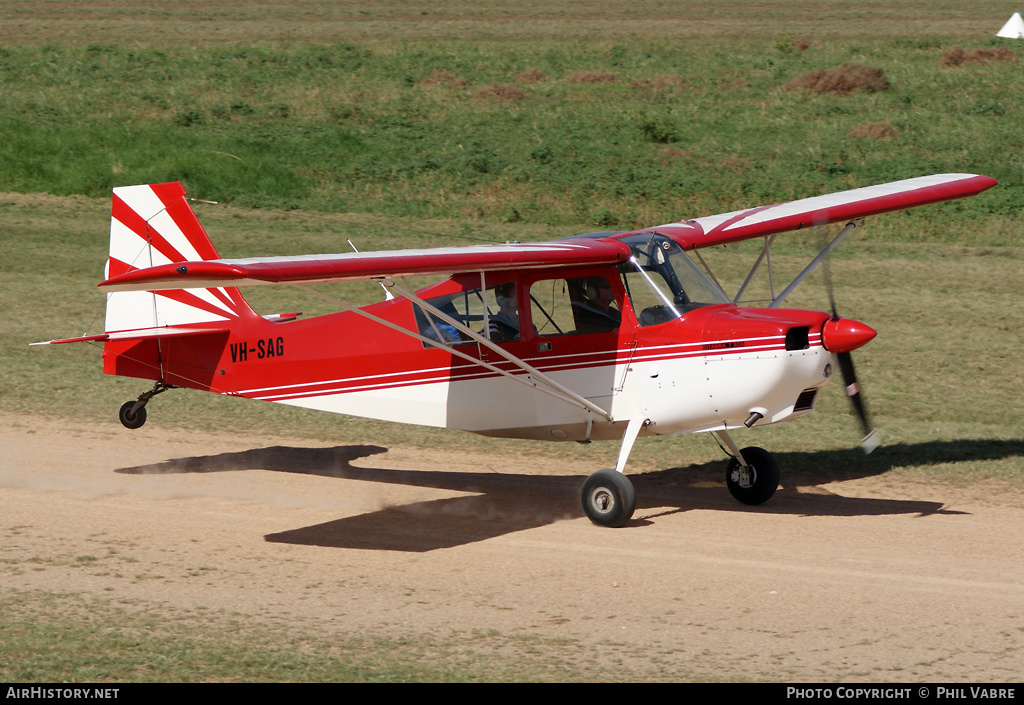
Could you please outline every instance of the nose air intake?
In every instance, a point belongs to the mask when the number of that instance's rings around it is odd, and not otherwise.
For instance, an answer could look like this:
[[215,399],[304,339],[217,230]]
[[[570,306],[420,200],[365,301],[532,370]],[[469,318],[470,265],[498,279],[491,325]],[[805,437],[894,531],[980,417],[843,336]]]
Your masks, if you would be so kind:
[[822,327],[822,343],[826,350],[833,353],[847,353],[862,347],[873,339],[877,334],[875,330],[857,320],[842,318],[834,318],[825,322]]

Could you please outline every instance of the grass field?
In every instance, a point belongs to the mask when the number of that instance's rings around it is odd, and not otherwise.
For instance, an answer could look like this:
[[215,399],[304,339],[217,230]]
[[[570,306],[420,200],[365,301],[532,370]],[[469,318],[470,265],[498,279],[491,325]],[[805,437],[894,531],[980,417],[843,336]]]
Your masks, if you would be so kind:
[[[862,8],[838,1],[508,3],[447,0],[433,3],[225,2],[208,3],[103,2],[0,2],[0,301],[0,403],[6,411],[105,420],[145,385],[101,376],[97,347],[28,348],[28,342],[100,331],[104,298],[95,290],[106,254],[111,186],[181,179],[193,196],[222,204],[195,207],[223,256],[345,251],[350,237],[362,250],[554,238],[592,230],[642,226],[936,172],[978,172],[1000,179],[1000,186],[974,199],[871,219],[837,251],[832,267],[842,312],[870,323],[880,334],[856,359],[885,448],[866,460],[849,451],[859,436],[836,384],[808,419],[763,430],[761,444],[786,454],[793,473],[821,473],[814,451],[831,451],[833,478],[849,463],[941,481],[1019,483],[1023,475],[1024,379],[1019,358],[1023,292],[1021,230],[1024,115],[1018,87],[1024,46],[993,37],[1011,11],[996,2],[878,2]],[[216,417],[226,431],[267,430],[287,434],[514,451],[519,445],[182,392],[156,400],[150,422],[198,428]],[[149,674],[77,670],[74,654],[98,649],[86,632],[70,628],[72,657],[0,673],[7,680],[184,680],[195,674],[193,662]],[[207,673],[209,679],[374,680],[374,655],[327,672],[276,660]],[[7,595],[0,637],[35,653],[48,639],[49,601]],[[787,87],[810,72],[846,64],[880,68],[890,87],[839,95]],[[636,467],[668,468],[718,457],[713,444],[685,437],[642,444],[634,455]],[[538,663],[524,661],[523,669],[503,673],[471,662],[455,672],[398,669],[394,681],[548,678]],[[817,237],[809,233],[780,241],[775,265],[793,272],[811,253]],[[711,252],[714,264],[738,282],[757,249],[741,246]],[[316,303],[276,290],[254,298],[260,310],[315,310]],[[826,308],[820,281],[807,281],[793,305]],[[343,293],[354,301],[374,300],[380,291],[366,286]],[[952,66],[944,57],[958,46],[977,59]],[[444,644],[418,644],[408,652],[415,662]],[[615,449],[596,443],[595,463],[607,464]],[[530,448],[545,453],[582,452],[552,444]],[[229,652],[238,645],[228,637],[212,646]],[[99,609],[94,619],[122,618]]]
[[[570,28],[576,18],[537,8],[527,23],[494,4],[467,15],[465,6],[433,18],[409,15],[407,4],[372,6],[380,35],[358,42],[362,14],[327,3],[297,3],[299,22],[320,26],[321,35],[302,42],[214,42],[167,46],[164,25],[192,27],[205,16],[155,13],[76,10],[71,2],[59,17],[38,19],[37,38],[50,21],[82,27],[99,17],[162,23],[160,31],[143,24],[139,36],[162,36],[158,46],[143,41],[38,43],[5,42],[0,53],[0,189],[103,197],[115,184],[181,179],[193,196],[244,206],[498,222],[626,228],[932,172],[977,170],[1001,180],[1005,187],[950,215],[970,227],[986,216],[1013,217],[1019,199],[1021,109],[1013,88],[1019,71],[1017,50],[980,64],[943,64],[945,52],[1007,46],[991,32],[965,32],[952,10],[931,30],[896,34],[909,10],[894,3],[854,17],[839,3],[696,5],[666,25],[687,26],[691,40],[680,40],[663,28],[639,42],[626,21],[621,36],[599,40]],[[881,70],[889,89],[837,95],[787,88],[810,71],[835,69],[847,63]],[[671,14],[671,4],[629,6],[594,2],[586,16],[613,23],[624,13],[654,23]],[[751,30],[746,38],[694,19],[702,14],[722,20],[743,16]],[[533,40],[489,32],[497,25],[548,27]],[[932,216],[912,214],[906,226],[915,237],[932,240]],[[404,30],[439,25],[450,30],[447,38],[413,39]],[[834,34],[851,23],[863,29],[851,39]],[[890,28],[869,40],[864,25]],[[814,16],[809,26],[791,20],[801,12]],[[922,17],[941,12],[922,2]],[[269,31],[280,18],[276,15],[262,19]],[[223,23],[219,16],[205,17],[211,27]],[[240,14],[255,23],[252,8]]]

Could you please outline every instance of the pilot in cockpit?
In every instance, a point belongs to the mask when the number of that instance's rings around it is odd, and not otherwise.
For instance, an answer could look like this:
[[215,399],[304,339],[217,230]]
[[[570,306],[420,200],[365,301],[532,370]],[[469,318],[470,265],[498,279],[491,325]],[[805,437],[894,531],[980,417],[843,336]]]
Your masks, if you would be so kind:
[[499,312],[489,318],[487,336],[493,342],[503,342],[516,341],[520,339],[520,332],[516,286],[515,282],[506,282],[495,287],[494,292]]
[[616,306],[615,295],[609,282],[604,276],[594,276],[574,280],[582,296],[574,298],[573,305],[578,333],[593,333],[610,332],[616,330],[621,325],[621,313]]

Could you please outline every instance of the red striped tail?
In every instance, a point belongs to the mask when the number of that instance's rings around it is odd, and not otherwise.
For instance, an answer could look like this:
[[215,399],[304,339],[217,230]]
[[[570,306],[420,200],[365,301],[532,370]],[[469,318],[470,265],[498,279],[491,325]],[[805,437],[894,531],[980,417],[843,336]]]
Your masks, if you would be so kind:
[[[218,259],[219,255],[185,197],[185,190],[179,182],[114,188],[113,195],[109,257],[105,270],[105,278],[142,268],[163,264]],[[240,318],[256,316],[236,288],[185,289],[154,292],[119,292],[108,294],[105,327],[106,332],[153,329],[201,323],[230,323]]]

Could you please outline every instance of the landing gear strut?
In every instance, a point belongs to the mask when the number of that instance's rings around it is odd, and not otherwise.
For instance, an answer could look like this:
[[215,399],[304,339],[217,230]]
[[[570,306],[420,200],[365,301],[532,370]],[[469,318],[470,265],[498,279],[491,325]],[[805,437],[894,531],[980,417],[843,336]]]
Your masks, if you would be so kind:
[[167,385],[162,382],[158,381],[151,390],[140,395],[136,401],[130,401],[126,402],[120,407],[118,415],[120,421],[126,428],[133,429],[137,429],[144,425],[147,418],[146,405],[152,397],[169,389],[176,388],[171,385]]

